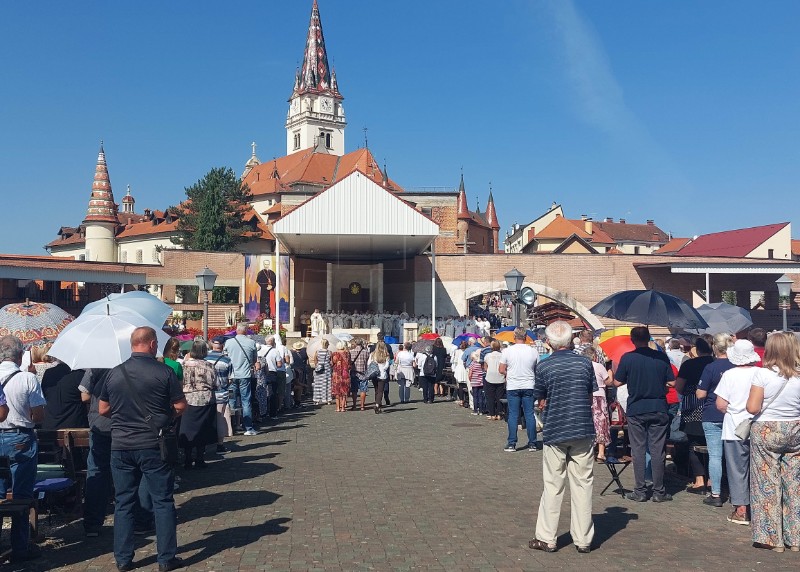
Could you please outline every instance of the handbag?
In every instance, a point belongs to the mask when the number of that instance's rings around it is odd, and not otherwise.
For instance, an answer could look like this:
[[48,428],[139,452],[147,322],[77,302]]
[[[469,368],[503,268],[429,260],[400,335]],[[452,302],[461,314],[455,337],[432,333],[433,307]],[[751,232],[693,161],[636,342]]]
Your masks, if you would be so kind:
[[318,362],[314,369],[314,373],[318,374],[322,374],[325,370],[324,361],[318,361]]
[[137,407],[143,415],[146,423],[155,434],[158,442],[161,460],[168,465],[172,465],[178,460],[178,449],[177,436],[171,423],[165,427],[157,427],[152,415],[145,405],[144,405],[138,392],[134,390],[127,371],[123,364],[120,368],[126,383],[129,394],[133,399]]
[[374,380],[378,378],[380,374],[380,369],[377,363],[373,361],[369,363],[362,378],[360,379],[367,381]]
[[743,441],[749,439],[752,424],[756,417],[758,417],[764,409],[770,406],[780,394],[786,386],[788,382],[788,378],[784,378],[784,381],[781,387],[775,395],[764,405],[759,413],[753,417],[744,420],[737,425],[734,431],[734,434]]

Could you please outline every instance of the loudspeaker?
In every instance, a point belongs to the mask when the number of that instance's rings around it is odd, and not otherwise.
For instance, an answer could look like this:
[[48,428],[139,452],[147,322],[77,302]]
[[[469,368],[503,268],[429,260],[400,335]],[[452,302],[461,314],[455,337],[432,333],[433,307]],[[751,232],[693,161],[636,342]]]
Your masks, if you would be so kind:
[[535,300],[536,294],[532,288],[528,287],[523,287],[520,291],[518,296],[518,300],[524,304],[528,306],[532,305]]

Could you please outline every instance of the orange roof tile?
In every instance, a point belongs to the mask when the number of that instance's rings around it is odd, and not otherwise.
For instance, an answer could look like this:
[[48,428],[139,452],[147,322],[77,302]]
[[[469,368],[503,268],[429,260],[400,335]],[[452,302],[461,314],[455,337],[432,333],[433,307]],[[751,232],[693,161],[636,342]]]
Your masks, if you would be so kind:
[[791,246],[792,254],[795,256],[800,256],[800,240],[796,240],[795,239],[791,240]]
[[[315,152],[313,147],[255,166],[245,177],[243,182],[247,184],[254,196],[277,193],[291,190],[292,185],[305,184],[326,188],[357,169],[375,182],[382,185],[383,179],[383,172],[369,149],[363,148],[341,156]],[[389,186],[392,191],[403,191],[401,187],[390,178]],[[279,179],[272,177],[276,169]]]
[[591,236],[580,226],[573,221],[560,216],[557,216],[552,222],[540,231],[535,233],[534,239],[566,239],[574,234],[585,240],[590,240]]
[[672,238],[671,240],[654,252],[654,254],[671,254],[677,252],[693,240],[690,238]]

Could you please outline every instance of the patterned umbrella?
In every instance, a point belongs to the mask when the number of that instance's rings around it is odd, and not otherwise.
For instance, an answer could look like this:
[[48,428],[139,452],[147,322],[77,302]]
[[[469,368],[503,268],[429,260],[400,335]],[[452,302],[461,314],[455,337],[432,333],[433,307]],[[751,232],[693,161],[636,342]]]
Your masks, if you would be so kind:
[[10,304],[0,308],[0,335],[12,335],[18,338],[24,345],[26,349],[37,343],[49,340],[54,341],[60,332],[75,318],[54,304],[31,302],[27,302]]
[[421,352],[425,353],[431,351],[433,347],[433,340],[425,339],[421,339],[412,343],[412,351],[416,353],[417,352]]

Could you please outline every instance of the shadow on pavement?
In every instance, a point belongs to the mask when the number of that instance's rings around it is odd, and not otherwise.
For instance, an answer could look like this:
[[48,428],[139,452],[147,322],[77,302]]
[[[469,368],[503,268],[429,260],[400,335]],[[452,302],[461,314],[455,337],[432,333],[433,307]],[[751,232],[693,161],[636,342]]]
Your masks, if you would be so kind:
[[268,462],[260,462],[267,458],[266,455],[259,455],[234,458],[221,460],[217,462],[209,463],[208,468],[201,471],[195,470],[181,472],[181,483],[177,494],[181,494],[218,485],[230,485],[236,482],[260,477],[281,469],[281,466]]
[[182,525],[197,519],[217,516],[224,513],[233,512],[271,505],[277,501],[282,495],[269,491],[227,491],[202,495],[196,495],[180,505],[178,513],[178,523]]
[[286,524],[292,520],[288,518],[275,518],[258,525],[249,525],[229,528],[206,533],[205,538],[197,540],[183,546],[179,546],[179,553],[185,553],[200,549],[198,553],[184,559],[187,566],[203,562],[227,550],[255,544],[263,537],[279,535],[287,532],[289,528]]
[[627,507],[608,507],[604,513],[594,514],[593,517],[595,529],[593,548],[601,546],[602,544],[627,527],[629,522],[639,518],[637,514],[629,512]]

